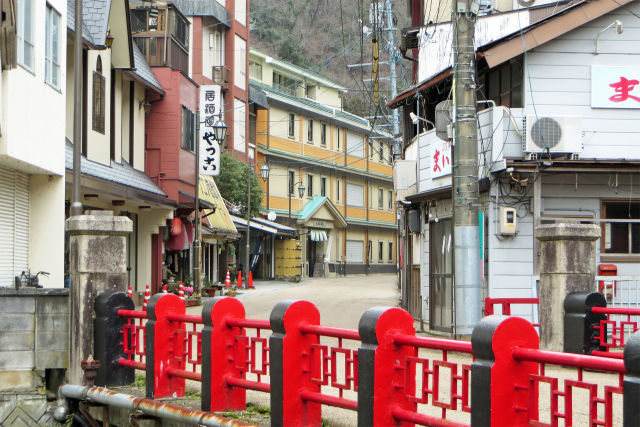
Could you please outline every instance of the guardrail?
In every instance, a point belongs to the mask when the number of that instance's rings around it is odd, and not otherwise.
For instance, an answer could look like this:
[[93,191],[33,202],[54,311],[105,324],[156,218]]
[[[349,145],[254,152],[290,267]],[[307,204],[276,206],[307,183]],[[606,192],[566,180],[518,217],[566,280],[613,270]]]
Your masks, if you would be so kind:
[[[539,298],[495,298],[485,297],[485,316],[500,314],[507,316],[512,316],[511,309],[512,305],[522,305],[539,306]],[[495,310],[496,306],[500,306],[501,312],[497,314]],[[539,323],[533,323],[534,327],[540,327]],[[532,319],[533,317],[533,312],[538,310],[532,310]]]
[[[402,309],[378,307],[367,310],[360,319],[358,330],[329,327],[320,324],[320,313],[309,301],[286,301],[275,305],[269,320],[246,319],[243,305],[234,298],[217,298],[206,301],[201,316],[186,315],[183,301],[173,294],[154,294],[149,303],[148,318],[134,310],[125,293],[99,297],[96,303],[96,323],[109,339],[96,340],[96,354],[113,355],[113,359],[102,359],[102,369],[117,373],[112,378],[134,379],[122,373],[144,368],[147,374],[147,397],[183,396],[185,380],[201,381],[202,409],[211,412],[245,408],[247,389],[270,393],[272,426],[320,426],[322,405],[357,411],[358,426],[420,425],[449,426],[489,425],[493,426],[568,425],[585,422],[593,426],[636,425],[640,414],[640,333],[628,339],[625,360],[539,350],[538,334],[531,323],[519,317],[487,316],[474,329],[471,342],[416,336],[412,316]],[[576,399],[579,390],[587,394],[587,399]],[[105,349],[106,342],[117,342],[115,348]],[[622,416],[613,408],[623,402]],[[584,325],[585,316],[577,318]],[[144,352],[137,346],[144,342]]]

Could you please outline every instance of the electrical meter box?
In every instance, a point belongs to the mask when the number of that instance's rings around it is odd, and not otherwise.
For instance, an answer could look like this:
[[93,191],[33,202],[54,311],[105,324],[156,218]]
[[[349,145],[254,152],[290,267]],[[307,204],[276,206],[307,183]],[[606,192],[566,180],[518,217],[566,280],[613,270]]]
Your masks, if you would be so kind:
[[500,235],[516,235],[517,223],[516,209],[511,207],[500,207]]

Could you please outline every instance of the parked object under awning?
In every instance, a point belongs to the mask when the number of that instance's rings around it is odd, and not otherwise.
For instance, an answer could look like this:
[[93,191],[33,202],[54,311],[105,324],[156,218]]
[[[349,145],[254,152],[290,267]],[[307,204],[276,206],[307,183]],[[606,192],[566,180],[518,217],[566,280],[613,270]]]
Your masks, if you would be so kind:
[[322,230],[309,230],[309,235],[311,240],[314,241],[327,241],[328,237],[326,231]]

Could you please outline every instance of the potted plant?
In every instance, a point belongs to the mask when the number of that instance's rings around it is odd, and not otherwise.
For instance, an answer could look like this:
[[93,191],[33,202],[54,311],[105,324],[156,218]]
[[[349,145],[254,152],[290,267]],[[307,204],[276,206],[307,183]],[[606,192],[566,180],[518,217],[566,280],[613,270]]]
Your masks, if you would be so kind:
[[216,292],[216,288],[212,280],[206,277],[205,276],[202,283],[203,285],[203,292],[205,293],[210,297],[214,297]]

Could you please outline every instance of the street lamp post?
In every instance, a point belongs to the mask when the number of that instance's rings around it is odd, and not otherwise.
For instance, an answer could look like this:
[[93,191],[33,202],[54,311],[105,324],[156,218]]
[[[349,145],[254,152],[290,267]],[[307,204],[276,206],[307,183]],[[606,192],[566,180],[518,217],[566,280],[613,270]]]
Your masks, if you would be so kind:
[[[246,238],[245,268],[246,274],[245,281],[248,285],[248,280],[250,269],[250,221],[251,217],[250,213],[251,201],[251,182],[252,174],[251,172],[254,166],[249,158],[248,163],[248,176],[247,183],[248,187],[247,204],[247,210],[246,215],[247,219]],[[265,163],[260,169],[260,174],[263,180],[267,180],[269,176],[270,170],[269,166]],[[248,286],[244,287],[247,288]]]
[[302,181],[294,183],[290,186],[288,193],[289,207],[288,215],[289,221],[289,226],[291,226],[291,197],[294,189],[297,184],[298,188],[298,192],[301,199],[304,195],[305,189],[306,189],[302,182]]
[[[199,194],[200,172],[200,140],[196,144],[196,163],[195,186],[195,235],[194,242],[195,260],[193,270],[194,291],[200,291],[201,279],[201,264],[202,260],[201,249],[201,228],[200,211]],[[227,126],[220,120],[213,125],[214,133],[214,138],[221,146],[226,136]]]

